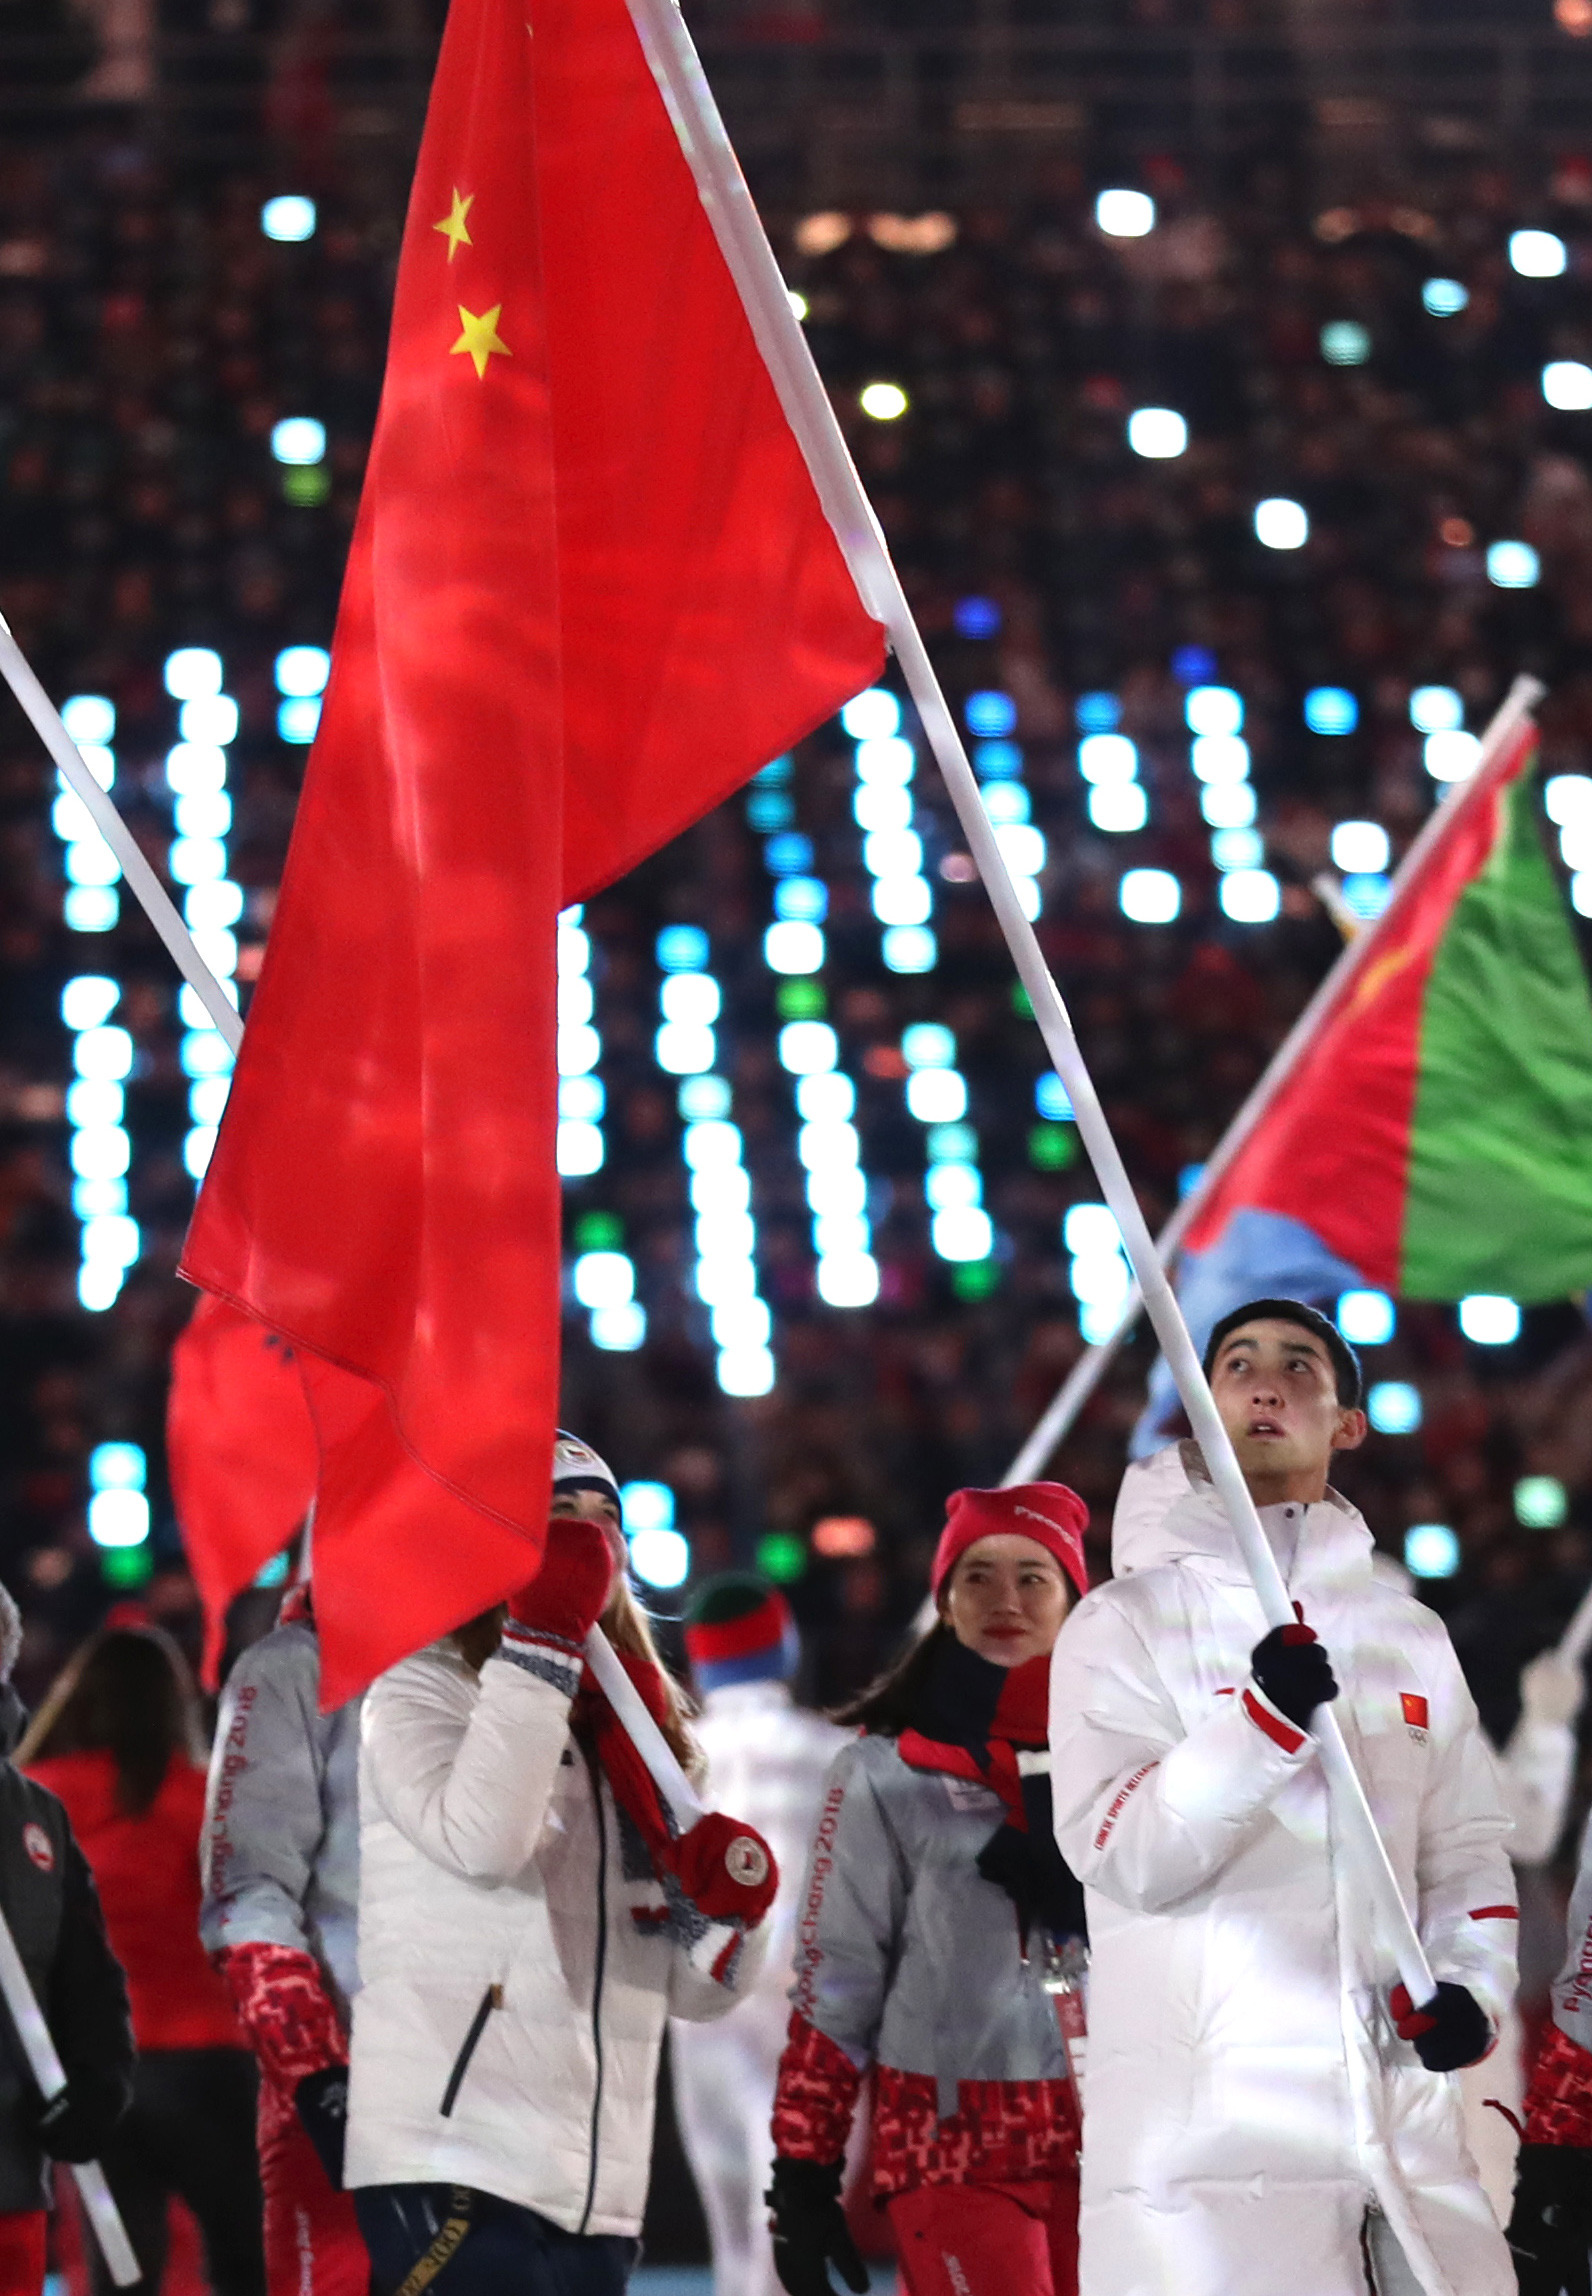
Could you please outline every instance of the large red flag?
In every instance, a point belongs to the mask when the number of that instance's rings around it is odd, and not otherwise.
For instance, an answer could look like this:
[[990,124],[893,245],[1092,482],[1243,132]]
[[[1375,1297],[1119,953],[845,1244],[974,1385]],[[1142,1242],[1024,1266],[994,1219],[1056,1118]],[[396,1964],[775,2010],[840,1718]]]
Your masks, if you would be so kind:
[[317,1468],[315,1432],[293,1354],[276,1335],[214,1296],[202,1296],[174,1347],[167,1415],[167,1460],[178,1526],[205,1612],[204,1679],[214,1687],[229,1603],[295,1536],[314,1496]]
[[314,1569],[328,1703],[500,1596],[534,1570],[544,1521],[558,1372],[559,1203],[555,1164],[555,916],[688,824],[879,673],[883,633],[861,606],[753,338],[622,0],[453,0],[402,248],[387,375],[334,643],[332,676],[231,1099],[188,1242],[183,1272],[293,1340],[323,1442]]

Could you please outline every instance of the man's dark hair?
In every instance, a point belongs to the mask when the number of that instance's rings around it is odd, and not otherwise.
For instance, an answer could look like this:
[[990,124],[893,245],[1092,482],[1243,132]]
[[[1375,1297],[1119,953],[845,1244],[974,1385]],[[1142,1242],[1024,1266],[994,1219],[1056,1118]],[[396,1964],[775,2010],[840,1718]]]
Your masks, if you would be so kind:
[[1358,1408],[1362,1400],[1363,1382],[1360,1361],[1334,1324],[1317,1310],[1297,1300],[1269,1298],[1250,1302],[1229,1312],[1214,1325],[1204,1353],[1203,1368],[1209,1378],[1222,1343],[1234,1330],[1251,1321],[1268,1320],[1284,1322],[1308,1331],[1325,1346],[1334,1369],[1338,1404],[1346,1408]]

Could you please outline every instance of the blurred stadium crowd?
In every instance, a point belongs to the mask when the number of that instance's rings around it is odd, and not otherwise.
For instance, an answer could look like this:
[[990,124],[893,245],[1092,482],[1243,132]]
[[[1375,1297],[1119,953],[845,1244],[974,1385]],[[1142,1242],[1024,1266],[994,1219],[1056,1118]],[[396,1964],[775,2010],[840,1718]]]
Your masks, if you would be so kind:
[[[1543,676],[1547,772],[1592,773],[1592,162],[1563,154],[1526,173],[1453,158],[1362,204],[1321,205],[1304,160],[1267,150],[1215,174],[1166,156],[1119,179],[1058,162],[1041,193],[958,213],[772,213],[776,248],[1003,829],[1153,1225],[1212,1146],[1340,944],[1313,880],[1330,869],[1363,913],[1517,671]],[[565,1414],[627,1477],[659,1604],[676,1608],[684,1575],[755,1558],[791,1588],[823,1699],[867,1676],[918,1604],[945,1493],[998,1477],[1121,1285],[1090,1176],[915,724],[880,693],[568,923],[562,941],[570,1285]],[[0,605],[54,697],[70,697],[126,815],[248,994],[270,922],[378,393],[407,169],[375,157],[313,181],[255,159],[186,171],[112,110],[0,154]],[[133,1592],[192,1644],[195,1621],[161,1463],[167,1354],[190,1303],[171,1272],[226,1084],[133,900],[104,883],[34,739],[13,711],[0,738],[0,1571],[27,1611],[23,1684],[35,1689],[109,1601]],[[1476,1345],[1449,1308],[1400,1306],[1367,1354],[1381,1426],[1343,1478],[1388,1548],[1424,1563],[1499,1731],[1512,1719],[1514,1671],[1566,1615],[1592,1564],[1592,1334],[1572,1305],[1529,1310],[1514,1341]],[[1149,1360],[1130,1349],[1057,1462],[1096,1509],[1097,1557]]]

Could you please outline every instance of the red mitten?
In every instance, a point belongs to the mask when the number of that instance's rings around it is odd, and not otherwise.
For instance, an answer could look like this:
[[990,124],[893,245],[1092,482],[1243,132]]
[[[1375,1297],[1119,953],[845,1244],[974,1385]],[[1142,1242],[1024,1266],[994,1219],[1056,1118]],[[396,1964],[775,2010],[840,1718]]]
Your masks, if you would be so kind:
[[222,1949],[214,1958],[263,2073],[289,2095],[306,2075],[347,2063],[346,2040],[319,1966],[308,1951],[259,1940]]
[[560,1641],[578,1651],[606,1606],[615,1571],[614,1555],[605,1531],[595,1523],[573,1518],[554,1518],[550,1523],[541,1567],[534,1579],[509,1598],[510,1618],[536,1635]]
[[760,1925],[776,1894],[780,1875],[769,1847],[753,1829],[723,1813],[708,1813],[671,1846],[670,1866],[684,1894],[709,1921],[737,1921],[750,1931]]

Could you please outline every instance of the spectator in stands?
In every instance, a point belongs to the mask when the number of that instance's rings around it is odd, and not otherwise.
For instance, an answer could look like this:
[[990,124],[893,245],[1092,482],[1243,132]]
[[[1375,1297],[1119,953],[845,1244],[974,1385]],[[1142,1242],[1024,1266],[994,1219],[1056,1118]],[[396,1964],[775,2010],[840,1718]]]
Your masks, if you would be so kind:
[[[259,2180],[253,2137],[255,2075],[225,1988],[199,1943],[199,1845],[204,1816],[205,1756],[197,1698],[187,1667],[167,1636],[143,1626],[110,1625],[92,1639],[64,1672],[18,1749],[18,1763],[61,1800],[98,1886],[110,1942],[126,1973],[138,2053],[131,2108],[101,2152],[102,2163],[149,2288],[159,2288],[165,2264],[168,2202],[180,2195],[199,2224],[214,2296],[264,2296]],[[96,2253],[96,2288],[113,2285]]]

